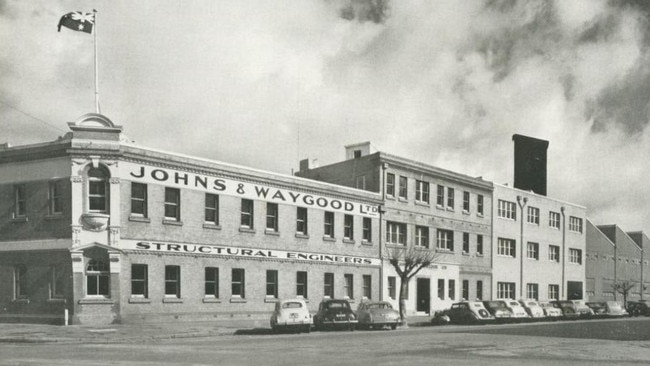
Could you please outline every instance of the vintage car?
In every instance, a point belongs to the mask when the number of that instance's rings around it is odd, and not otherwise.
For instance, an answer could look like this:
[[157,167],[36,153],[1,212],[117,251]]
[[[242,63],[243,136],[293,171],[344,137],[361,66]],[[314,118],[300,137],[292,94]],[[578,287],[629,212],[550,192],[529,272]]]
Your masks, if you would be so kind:
[[608,301],[604,302],[587,302],[586,305],[590,307],[594,313],[594,316],[599,317],[620,317],[629,315],[628,313],[619,302],[615,301]]
[[270,324],[273,331],[277,332],[283,330],[290,330],[309,333],[313,322],[312,317],[308,310],[307,306],[304,299],[288,299],[279,301],[275,304],[275,308],[270,320]]
[[573,303],[576,310],[582,318],[583,317],[587,317],[585,318],[591,317],[594,315],[594,311],[589,307],[587,306],[583,300],[567,300]]
[[586,302],[586,305],[590,307],[594,313],[595,318],[596,317],[603,317],[608,316],[608,311],[607,306],[605,302]]
[[608,301],[606,302],[607,310],[610,315],[608,316],[617,317],[627,316],[628,314],[626,310],[620,302],[614,301]]
[[542,301],[538,302],[539,306],[543,309],[544,313],[545,316],[551,320],[556,320],[562,317],[563,317],[563,313],[559,305],[554,304],[548,301]]
[[362,302],[359,306],[357,310],[358,327],[366,329],[380,328],[388,326],[392,329],[396,329],[397,326],[401,321],[399,312],[393,308],[389,302],[385,302]]
[[545,314],[543,309],[536,300],[529,299],[527,300],[520,300],[519,302],[529,316],[530,318],[537,319],[544,318]]
[[512,299],[503,299],[503,300],[510,311],[511,311],[513,320],[514,319],[519,320],[530,318],[530,317],[523,306],[517,301]]
[[476,301],[465,301],[452,304],[451,308],[445,311],[445,313],[449,318],[451,323],[457,324],[484,323],[493,322],[495,318],[484,306],[482,302]]
[[581,315],[576,308],[574,302],[567,300],[555,300],[550,302],[553,306],[559,308],[562,312],[562,316],[566,319],[578,319]]
[[650,316],[650,308],[646,302],[642,300],[643,301],[629,301],[628,300],[626,309],[630,317],[631,316]]
[[320,304],[318,311],[313,319],[315,328],[321,330],[329,328],[332,329],[346,329],[353,331],[357,325],[358,321],[347,300],[343,299],[323,299]]
[[502,320],[500,321],[512,319],[512,314],[505,301],[499,300],[495,300],[491,301],[484,301],[482,302],[484,306],[497,321]]

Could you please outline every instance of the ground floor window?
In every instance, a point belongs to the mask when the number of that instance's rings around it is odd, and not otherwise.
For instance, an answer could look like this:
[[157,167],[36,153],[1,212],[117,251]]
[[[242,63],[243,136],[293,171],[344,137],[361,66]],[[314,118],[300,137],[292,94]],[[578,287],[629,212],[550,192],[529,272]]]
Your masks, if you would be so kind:
[[278,297],[278,271],[276,270],[267,270],[266,273],[266,295],[267,297],[276,298]]
[[334,274],[332,273],[325,273],[324,276],[324,295],[325,297],[334,298]]
[[533,299],[538,300],[539,297],[538,292],[538,284],[536,283],[528,283],[527,285],[527,289],[526,293],[527,295],[527,299]]
[[502,299],[514,299],[515,297],[515,283],[507,282],[498,282],[497,285],[497,298]]
[[109,296],[110,290],[109,282],[110,278],[109,266],[106,262],[98,260],[90,260],[86,268],[86,295],[91,296]]
[[244,269],[238,268],[233,268],[231,272],[231,292],[232,296],[244,298],[245,296],[245,273]]
[[14,267],[14,299],[21,299],[27,297],[26,286],[27,268],[24,264],[20,264]]
[[462,283],[462,299],[465,300],[469,300],[469,281],[467,280],[463,280]]
[[444,279],[438,279],[438,298],[442,300],[444,300],[445,296],[445,283]]
[[451,279],[448,282],[448,295],[449,299],[454,300],[455,300],[455,280]]
[[219,298],[219,268],[213,267],[205,267],[205,296],[208,297]]
[[396,299],[396,277],[391,276],[389,277],[388,278],[388,295],[392,300]]
[[354,297],[353,279],[353,275],[351,274],[344,274],[344,296],[348,298],[353,299]]
[[296,275],[296,295],[299,297],[308,298],[308,275],[306,271],[298,271]]
[[131,269],[131,296],[141,297],[148,298],[148,269],[146,264],[132,264]]
[[372,299],[371,292],[372,288],[371,283],[372,285],[372,280],[370,275],[363,275],[363,296],[368,299]]
[[181,298],[181,275],[180,266],[172,265],[165,266],[165,297],[172,297]]
[[558,300],[559,298],[559,285],[553,284],[549,284],[548,289],[548,298],[554,300]]
[[477,280],[476,296],[476,300],[483,300],[483,281],[481,280]]
[[50,270],[50,298],[62,298],[65,296],[64,294],[65,284],[64,286],[65,279],[62,266],[52,266]]

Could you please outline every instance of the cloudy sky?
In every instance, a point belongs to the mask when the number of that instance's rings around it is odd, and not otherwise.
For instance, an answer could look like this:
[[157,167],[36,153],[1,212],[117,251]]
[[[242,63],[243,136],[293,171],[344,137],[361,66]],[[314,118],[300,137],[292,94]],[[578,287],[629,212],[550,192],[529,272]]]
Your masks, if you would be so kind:
[[590,219],[596,224],[618,223],[624,230],[650,232],[650,22],[650,2],[641,0],[579,0],[563,1],[466,0],[413,1],[401,0],[186,1],[120,0],[72,1],[34,1],[0,0],[0,140],[16,145],[51,140],[67,132],[67,122],[94,110],[93,36],[55,27],[66,12],[99,10],[97,25],[101,110],[140,145],[290,174],[301,158],[318,159],[320,166],[344,159],[343,145],[370,140],[375,149],[501,183],[512,183],[513,148],[511,136],[516,133],[549,140],[549,196],[587,206]]

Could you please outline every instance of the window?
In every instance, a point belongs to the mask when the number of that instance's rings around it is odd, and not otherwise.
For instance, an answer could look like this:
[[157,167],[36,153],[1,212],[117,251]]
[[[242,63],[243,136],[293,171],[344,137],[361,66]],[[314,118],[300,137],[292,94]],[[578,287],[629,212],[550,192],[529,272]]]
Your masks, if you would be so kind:
[[107,186],[108,174],[103,169],[97,168],[91,168],[88,172],[88,208],[89,212],[93,212],[104,213],[108,212],[107,197],[108,199]]
[[244,269],[238,268],[233,268],[231,271],[231,296],[236,297],[245,298],[245,273]]
[[395,197],[395,175],[391,173],[387,173],[386,180],[386,192],[387,196]]
[[452,209],[454,209],[454,188],[448,187],[447,190],[447,208]]
[[356,177],[356,183],[355,187],[358,189],[366,190],[366,176],[364,175],[365,176],[360,176]]
[[463,280],[462,283],[462,300],[468,300],[469,298],[469,281],[467,280]]
[[278,231],[278,205],[275,203],[266,203],[266,230],[276,232]]
[[27,285],[27,267],[23,264],[19,264],[14,267],[14,299],[18,299],[27,298],[27,293],[26,289]]
[[332,273],[324,273],[324,297],[334,298],[334,274]]
[[369,243],[372,242],[372,219],[364,216],[363,220],[362,237],[363,235],[362,240]]
[[353,275],[351,274],[344,274],[344,297],[351,299],[355,298],[354,297],[353,280]]
[[477,255],[483,255],[483,235],[477,235],[477,247],[476,249]]
[[416,193],[415,191],[416,198],[415,196],[416,201],[424,203],[429,204],[429,183],[424,181],[416,180]]
[[515,283],[507,282],[498,282],[497,285],[497,298],[502,299],[514,299],[515,297]]
[[372,298],[371,294],[372,290],[372,279],[371,275],[363,275],[363,294],[364,298],[368,299]]
[[298,271],[296,274],[296,296],[306,298],[308,298],[308,273],[305,271]]
[[549,226],[555,228],[560,228],[560,213],[551,211],[549,213]]
[[301,207],[297,207],[296,216],[296,233],[302,235],[308,235],[308,213],[307,208]]
[[180,212],[180,190],[175,188],[170,188],[166,187],[165,192],[164,215],[165,219],[177,221],[181,221]]
[[60,298],[64,297],[65,284],[65,280],[63,268],[58,266],[51,266],[50,289],[50,298]]
[[498,241],[497,254],[503,256],[516,257],[516,244],[515,240],[502,238],[498,238]]
[[354,238],[354,217],[351,215],[346,215],[348,214],[344,215],[344,239],[349,240],[353,240]]
[[578,249],[569,248],[569,262],[575,264],[582,264],[582,251]]
[[147,217],[147,185],[139,183],[131,182],[131,214],[135,216]]
[[529,242],[527,244],[527,257],[528,259],[539,260],[539,243]]
[[406,177],[400,176],[399,179],[399,198],[402,199],[406,200],[408,197],[408,191],[407,187],[408,181]]
[[391,222],[389,221],[386,225],[386,243],[389,244],[402,245],[406,245],[406,224],[402,223]]
[[559,262],[560,260],[560,250],[559,246],[551,245],[549,245],[549,260],[555,262]]
[[444,206],[444,197],[445,197],[444,193],[445,191],[444,186],[440,185],[437,185],[437,193],[436,204],[439,206]]
[[582,219],[577,217],[571,216],[570,215],[569,222],[569,230],[575,232],[582,233],[583,228]]
[[278,296],[278,271],[276,270],[267,270],[266,273],[266,297],[277,298]]
[[469,233],[463,233],[463,245],[462,249],[463,253],[468,254],[470,250],[469,247],[470,247],[469,240]]
[[388,294],[391,299],[395,300],[396,298],[396,277],[392,276],[389,276],[388,279]]
[[145,264],[131,264],[131,296],[137,297],[141,297],[148,298],[148,266]]
[[498,205],[497,216],[501,218],[511,219],[512,220],[516,220],[516,204],[513,202],[502,200],[498,200]]
[[181,275],[180,266],[174,265],[166,265],[165,268],[165,297],[170,297],[181,298]]
[[205,196],[205,216],[204,220],[206,224],[207,223],[219,226],[219,196],[214,194],[207,193]]
[[445,283],[444,279],[438,279],[438,298],[442,300],[444,300],[445,294]]
[[478,195],[477,198],[477,212],[479,215],[483,215],[484,213],[484,199],[483,195]]
[[86,269],[86,295],[91,296],[109,296],[109,281],[110,277],[109,272],[109,267],[106,262],[93,259],[88,262]]
[[453,241],[453,231],[449,230],[439,229],[437,231],[437,248],[439,249],[452,251],[454,250]]
[[558,300],[559,298],[559,285],[555,284],[549,284],[548,287],[548,298],[554,300]]
[[449,280],[448,281],[448,295],[449,299],[454,300],[455,300],[455,280],[451,279]]
[[429,228],[425,226],[416,226],[416,230],[415,234],[416,238],[415,245],[418,246],[426,248],[430,247],[429,246]]
[[464,191],[463,194],[463,211],[469,213],[470,211],[470,193],[466,191]]
[[330,238],[334,238],[334,213],[332,212],[325,212],[324,215],[324,236]]
[[213,267],[205,267],[205,297],[219,298],[219,268]]
[[253,200],[245,199],[241,199],[241,219],[240,223],[241,227],[250,229],[254,229],[254,204]]
[[539,225],[539,219],[540,213],[539,208],[529,206],[527,210],[527,222],[532,224]]
[[26,196],[25,185],[15,185],[14,188],[14,218],[26,217]]
[[539,296],[538,288],[538,284],[536,283],[529,283],[526,285],[526,289],[527,299],[531,299],[538,300]]
[[49,200],[48,211],[50,215],[59,214],[63,212],[63,183],[60,179],[56,181],[52,181],[49,183],[48,198]]
[[479,280],[477,280],[476,297],[477,300],[483,300],[483,281]]

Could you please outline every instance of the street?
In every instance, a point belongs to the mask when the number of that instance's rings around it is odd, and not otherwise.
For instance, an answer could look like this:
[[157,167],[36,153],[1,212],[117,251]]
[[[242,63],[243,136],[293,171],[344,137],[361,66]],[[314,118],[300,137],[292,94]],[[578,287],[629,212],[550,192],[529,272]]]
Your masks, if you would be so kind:
[[1,365],[196,365],[294,365],[298,364],[321,365],[407,365],[442,364],[467,365],[487,364],[510,365],[533,364],[580,365],[607,364],[645,364],[650,358],[650,318],[627,318],[614,320],[568,321],[564,322],[502,325],[421,327],[399,328],[395,331],[315,332],[308,334],[271,334],[264,330],[241,331],[238,335],[163,340],[138,344],[0,344]]

